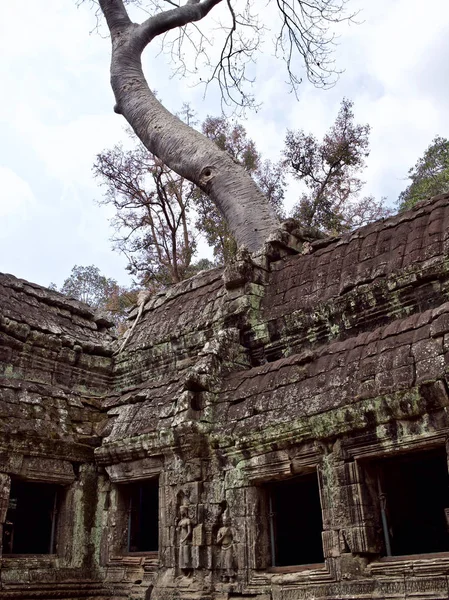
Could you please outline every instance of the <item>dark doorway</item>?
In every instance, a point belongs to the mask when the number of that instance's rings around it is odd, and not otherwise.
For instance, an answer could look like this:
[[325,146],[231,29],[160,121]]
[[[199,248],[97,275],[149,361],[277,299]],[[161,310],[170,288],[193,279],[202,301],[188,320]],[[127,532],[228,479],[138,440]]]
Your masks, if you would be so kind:
[[55,550],[55,538],[59,486],[53,484],[33,483],[14,480],[11,483],[10,499],[3,534],[3,553],[8,554],[52,554]]
[[449,536],[445,510],[449,508],[449,486],[447,459],[445,449],[433,451],[420,452],[381,461],[378,465],[378,488],[381,506],[384,510],[384,526],[385,554],[388,554],[388,544],[391,550],[391,555],[402,555],[441,552],[449,550]]
[[270,521],[269,526],[272,566],[289,566],[324,562],[322,542],[322,519],[317,474],[313,473],[270,485],[268,490],[269,498]]
[[158,481],[156,480],[135,484],[129,485],[129,515],[128,538],[128,552],[158,552],[159,503],[159,488]]

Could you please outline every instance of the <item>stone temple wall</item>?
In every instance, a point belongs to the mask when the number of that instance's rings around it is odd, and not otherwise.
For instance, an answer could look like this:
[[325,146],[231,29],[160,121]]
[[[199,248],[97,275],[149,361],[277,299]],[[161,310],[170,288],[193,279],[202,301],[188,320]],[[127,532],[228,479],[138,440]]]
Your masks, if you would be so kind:
[[290,222],[255,256],[242,252],[232,266],[203,273],[147,300],[140,314],[137,308],[129,316],[134,327],[123,350],[110,333],[107,321],[87,307],[41,287],[5,275],[0,277],[0,523],[11,537],[15,496],[36,491],[36,498],[45,482],[56,490],[49,551],[17,553],[5,534],[0,577],[0,598],[105,598],[217,600],[274,600],[366,598],[449,598],[449,508],[447,450],[449,428],[447,375],[449,359],[449,195],[443,195],[406,212],[340,237],[314,241]]
[[11,598],[46,597],[73,597],[74,593],[84,597],[93,597],[95,590],[102,587],[95,582],[92,538],[98,482],[93,450],[101,443],[102,399],[112,383],[112,338],[105,329],[107,322],[82,303],[66,299],[62,295],[7,275],[0,275],[0,518],[2,530],[7,528],[6,519],[12,480],[34,483],[43,482],[57,486],[61,493],[55,544],[56,553],[17,556],[4,554],[1,565],[0,597]]

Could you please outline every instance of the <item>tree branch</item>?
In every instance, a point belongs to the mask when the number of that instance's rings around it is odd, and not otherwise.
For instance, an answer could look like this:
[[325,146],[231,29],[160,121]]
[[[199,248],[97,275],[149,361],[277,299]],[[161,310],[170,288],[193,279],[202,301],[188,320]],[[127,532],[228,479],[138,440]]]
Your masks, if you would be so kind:
[[215,6],[219,4],[222,0],[205,0],[201,1],[189,2],[183,6],[162,12],[149,18],[140,25],[136,31],[135,36],[141,52],[155,37],[178,27],[182,27],[190,23],[203,19]]

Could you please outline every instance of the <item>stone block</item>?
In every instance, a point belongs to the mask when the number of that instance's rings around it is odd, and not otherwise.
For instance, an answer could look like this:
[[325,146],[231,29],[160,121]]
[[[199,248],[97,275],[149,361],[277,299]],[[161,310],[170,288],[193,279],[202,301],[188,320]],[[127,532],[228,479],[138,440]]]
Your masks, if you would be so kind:
[[340,558],[340,569],[341,577],[345,580],[350,580],[359,579],[366,576],[366,570],[368,561],[365,557],[355,556],[348,554],[343,553]]
[[203,523],[200,523],[194,527],[192,533],[192,545],[195,546],[203,546],[205,542],[205,534],[204,527]]
[[442,345],[442,339],[424,339],[414,343],[411,350],[412,354],[417,362],[424,361],[434,358],[442,354],[443,350]]
[[362,526],[352,526],[348,531],[348,544],[352,553],[369,554],[373,553],[376,554],[380,552],[381,548],[381,540],[377,528],[367,525]]
[[449,397],[447,385],[444,381],[437,381],[433,382],[430,382],[420,385],[419,390],[420,394],[426,403],[426,409],[430,412],[449,405]]
[[434,357],[416,362],[416,383],[419,384],[428,381],[444,377],[445,367],[445,360],[443,355],[439,355]]

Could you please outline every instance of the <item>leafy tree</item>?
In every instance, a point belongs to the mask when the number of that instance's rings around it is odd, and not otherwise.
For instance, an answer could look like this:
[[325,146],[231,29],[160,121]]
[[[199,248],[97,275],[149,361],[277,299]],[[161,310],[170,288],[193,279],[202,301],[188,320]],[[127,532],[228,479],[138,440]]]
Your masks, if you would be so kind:
[[411,182],[406,189],[402,191],[398,198],[399,210],[406,210],[412,207],[418,202],[424,199],[443,193],[449,192],[449,140],[440,136],[436,136],[424,153],[424,154],[408,172],[408,178]]
[[[158,37],[175,61],[175,69],[182,74],[188,73],[186,43],[194,50],[194,72],[200,64],[212,66],[208,76],[203,71],[199,76],[203,82],[218,81],[225,102],[234,102],[243,107],[254,105],[254,99],[246,90],[245,84],[251,81],[252,65],[266,30],[261,20],[268,11],[271,25],[274,13],[278,15],[279,32],[276,39],[276,51],[285,61],[291,86],[296,90],[302,78],[294,69],[299,54],[308,77],[315,85],[326,87],[335,82],[335,71],[332,60],[333,38],[332,25],[352,17],[344,12],[346,0],[307,0],[269,2],[275,13],[263,9],[257,14],[252,0],[191,0],[182,5],[175,1],[151,0],[133,2],[146,11],[146,19],[140,24],[133,23],[125,5],[132,4],[133,0],[99,0],[100,9],[106,20],[112,43],[111,82],[116,101],[115,111],[123,115],[147,149],[181,177],[194,183],[209,196],[224,216],[239,245],[244,244],[250,251],[259,250],[268,233],[279,224],[269,203],[249,173],[209,139],[182,122],[163,107],[149,87],[142,70],[141,54],[148,45]],[[217,35],[222,35],[223,45],[218,54],[216,40],[210,40],[201,29],[202,23],[215,7],[223,22]]]
[[139,288],[127,288],[123,286],[118,286],[113,288],[111,294],[107,299],[104,305],[103,310],[107,313],[111,320],[115,323],[116,329],[119,334],[123,333],[127,328],[125,324],[129,310],[136,305],[139,291]]
[[377,201],[372,197],[359,198],[359,194],[363,185],[359,175],[365,166],[365,159],[369,153],[369,125],[358,125],[354,123],[353,103],[344,98],[335,122],[320,143],[312,134],[307,134],[303,131],[289,131],[286,136],[284,153],[286,165],[295,178],[305,183],[307,190],[301,197],[294,209],[292,216],[306,226],[315,227],[330,233],[338,233],[348,230],[389,214],[383,200]]
[[[192,226],[193,201],[202,194],[193,183],[179,176],[139,143],[133,150],[125,151],[120,144],[97,155],[93,168],[94,174],[106,188],[104,199],[98,203],[112,205],[115,210],[115,216],[112,221],[115,231],[113,239],[114,249],[124,253],[128,260],[128,269],[136,278],[140,286],[156,289],[186,279],[201,270],[214,266],[207,258],[194,263],[193,258],[196,253],[196,238],[198,233]],[[184,122],[194,126],[197,122],[195,115],[189,104],[185,103],[179,113]]]
[[49,287],[69,297],[85,303],[96,309],[100,309],[107,313],[113,322],[117,325],[124,321],[126,314],[126,310],[134,304],[136,300],[137,290],[128,289],[119,285],[115,279],[108,278],[101,274],[99,268],[93,265],[87,266],[81,266],[75,265],[72,269],[70,276],[64,282],[60,290],[53,282]]
[[190,213],[196,188],[192,183],[177,175],[140,144],[134,150],[126,151],[119,145],[98,155],[93,168],[94,174],[107,189],[102,204],[110,204],[116,209],[113,224],[115,232],[113,239],[114,247],[125,254],[129,262],[128,268],[144,285],[155,284],[164,285],[178,282],[185,278],[196,250],[195,235],[192,231]]
[[192,277],[202,271],[206,271],[217,266],[212,261],[207,258],[201,258],[194,263],[190,265],[190,266],[186,273],[186,278]]
[[101,275],[99,268],[93,265],[87,266],[81,266],[75,265],[72,269],[70,276],[64,282],[59,291],[65,295],[90,305],[94,308],[98,308],[104,305],[111,294],[118,286],[117,282],[113,279]]

